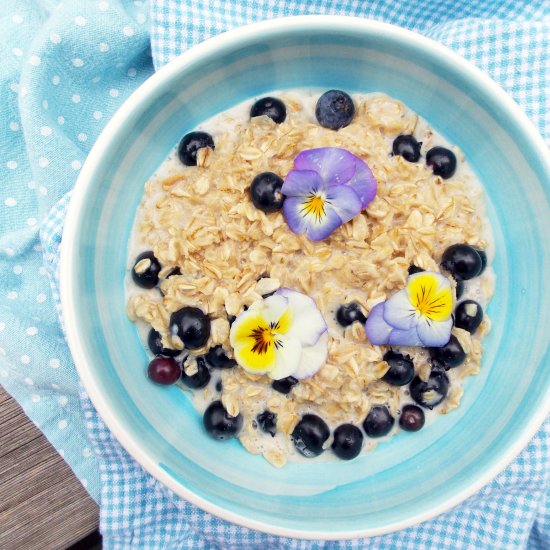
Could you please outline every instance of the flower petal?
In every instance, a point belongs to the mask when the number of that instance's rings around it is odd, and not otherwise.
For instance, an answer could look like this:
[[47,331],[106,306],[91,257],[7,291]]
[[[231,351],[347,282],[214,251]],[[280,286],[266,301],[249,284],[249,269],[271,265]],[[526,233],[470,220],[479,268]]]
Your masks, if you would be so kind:
[[[235,358],[238,364],[247,371],[254,374],[262,374],[268,372],[274,368],[276,350],[273,342],[258,351],[258,340],[253,334],[259,330],[269,330],[270,326],[289,315],[288,301],[284,296],[272,297],[265,300],[259,300],[253,303],[248,310],[240,314],[233,322],[230,332],[230,343],[234,350]],[[287,324],[287,329],[291,322],[291,317]]]
[[344,149],[332,147],[319,148],[306,150],[299,153],[294,161],[294,168],[300,170],[315,170],[326,184],[343,184],[349,181],[353,177],[356,172],[356,166],[355,161],[357,157],[348,151]]
[[377,183],[371,170],[367,164],[360,158],[356,157],[355,164],[356,162],[356,171],[353,177],[347,182],[347,186],[351,187],[357,194],[361,202],[361,209],[365,208],[375,197],[377,190]]
[[253,350],[256,341],[252,338],[249,338],[244,344],[240,343],[234,346],[234,354],[236,362],[245,370],[253,374],[263,374],[272,371],[276,364],[276,357],[275,346],[272,345],[268,346],[266,352],[260,354]]
[[315,219],[309,225],[306,229],[306,234],[311,241],[320,241],[330,236],[332,232],[342,225],[342,220],[335,210],[328,204],[325,208],[325,216],[319,220]]
[[314,345],[302,348],[302,354],[300,363],[297,369],[292,376],[298,379],[308,378],[317,372],[323,365],[325,363],[328,352],[328,332],[325,331]]
[[417,312],[413,305],[411,304],[407,290],[403,289],[390,297],[386,302],[384,313],[384,320],[394,328],[401,330],[407,330],[417,322]]
[[292,375],[297,369],[301,361],[302,347],[298,339],[284,335],[279,340],[280,343],[275,352],[275,364],[273,368],[269,373],[270,378],[277,380]]
[[291,231],[296,234],[303,234],[308,226],[308,219],[303,215],[302,210],[304,201],[302,197],[287,197],[283,204],[283,211],[285,219]]
[[431,271],[423,271],[412,274],[408,277],[407,282],[407,286],[415,280],[420,278],[421,279],[427,276],[434,280],[436,286],[436,290],[438,290],[442,287],[447,287],[451,285],[449,279],[440,273]]
[[326,208],[332,208],[338,215],[341,219],[344,224],[360,213],[362,208],[361,201],[357,194],[352,188],[345,185],[332,185],[326,189]]
[[268,326],[263,317],[258,311],[255,311],[250,308],[250,309],[240,314],[234,321],[231,327],[230,334],[230,343],[232,347],[237,347],[245,345],[249,342],[252,331],[260,326]]
[[280,296],[286,298],[293,315],[291,327],[287,334],[298,339],[303,346],[312,346],[318,341],[320,336],[327,330],[327,325],[316,305],[315,301],[311,297],[296,291],[286,288],[281,288],[275,292],[274,296]]
[[[284,296],[271,295],[265,299],[259,300],[255,303],[259,303],[263,306],[259,311],[268,326],[273,326],[278,323],[285,325],[280,332],[286,332],[292,320],[292,314],[289,310],[289,300]],[[249,310],[255,305],[253,304]]]
[[386,302],[381,302],[373,307],[368,316],[365,326],[365,332],[370,342],[375,345],[382,345],[387,344],[390,335],[393,329],[390,325],[388,325],[384,319],[384,311]]
[[317,171],[311,170],[298,170],[294,169],[288,173],[281,189],[282,194],[288,197],[301,197],[306,196],[312,193],[316,193],[320,189],[324,189],[325,184]]
[[443,321],[448,319],[452,313],[453,303],[453,294],[451,288],[450,281],[439,273],[433,272],[421,272],[409,277],[406,289],[410,303],[419,313],[433,321]]
[[304,213],[304,199],[301,197],[287,197],[283,204],[283,212],[288,225],[293,233],[300,234],[305,232],[310,240],[317,241],[322,240],[327,237],[337,228],[342,224],[342,220],[335,211],[327,204],[324,211],[324,215],[320,217],[313,215]]
[[452,318],[442,321],[433,321],[422,316],[417,326],[417,331],[423,346],[428,347],[442,347],[449,341],[453,324]]
[[416,324],[407,330],[394,329],[391,333],[388,340],[388,345],[413,346],[419,347],[423,346],[423,344],[419,337]]

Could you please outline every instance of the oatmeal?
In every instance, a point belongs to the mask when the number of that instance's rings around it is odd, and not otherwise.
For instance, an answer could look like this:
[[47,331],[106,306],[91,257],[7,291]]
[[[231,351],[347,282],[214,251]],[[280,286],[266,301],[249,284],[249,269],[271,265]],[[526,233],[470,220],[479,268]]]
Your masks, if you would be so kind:
[[[352,458],[402,429],[412,431],[460,405],[463,379],[479,371],[483,340],[491,324],[484,310],[493,292],[494,278],[486,257],[492,241],[481,188],[457,147],[451,147],[423,120],[398,101],[380,94],[321,97],[339,108],[327,111],[318,93],[295,91],[244,103],[209,120],[196,131],[188,134],[145,186],[144,196],[137,215],[128,259],[133,281],[128,283],[127,315],[136,321],[155,358],[149,366],[149,377],[160,383],[177,383],[189,391],[209,433],[220,439],[235,435],[250,453],[261,454],[276,467],[308,456]],[[398,316],[409,307],[415,323]]]

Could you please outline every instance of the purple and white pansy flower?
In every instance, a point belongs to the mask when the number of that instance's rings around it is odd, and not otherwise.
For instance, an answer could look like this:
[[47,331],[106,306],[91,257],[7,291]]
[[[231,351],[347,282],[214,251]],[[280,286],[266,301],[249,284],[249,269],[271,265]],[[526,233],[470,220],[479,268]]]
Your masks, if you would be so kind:
[[376,193],[376,181],[368,165],[362,160],[345,149],[329,147],[301,151],[294,160],[294,167],[288,174],[282,187],[281,191],[285,197],[283,208],[285,218],[290,229],[297,234],[305,233],[310,240],[317,241],[327,238],[334,230],[354,217],[372,201]]
[[425,271],[408,276],[406,287],[393,295],[387,300],[374,306],[369,315],[365,324],[365,331],[371,343],[377,345],[394,345],[428,347],[442,347],[449,341],[453,324],[452,316],[453,306],[453,294],[449,280],[439,273]]

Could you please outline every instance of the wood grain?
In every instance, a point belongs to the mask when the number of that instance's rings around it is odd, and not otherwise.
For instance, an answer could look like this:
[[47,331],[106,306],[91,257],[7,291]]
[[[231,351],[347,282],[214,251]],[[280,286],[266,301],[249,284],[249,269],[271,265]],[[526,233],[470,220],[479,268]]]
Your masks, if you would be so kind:
[[25,415],[20,407],[0,386],[0,549],[5,550],[43,550],[67,548],[88,535],[98,528],[98,508],[67,465],[40,432]]

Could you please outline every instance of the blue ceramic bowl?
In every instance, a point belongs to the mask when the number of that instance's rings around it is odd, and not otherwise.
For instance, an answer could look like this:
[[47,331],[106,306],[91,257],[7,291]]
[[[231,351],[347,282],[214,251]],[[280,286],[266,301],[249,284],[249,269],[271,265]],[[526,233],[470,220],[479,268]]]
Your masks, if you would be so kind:
[[[415,34],[388,25],[356,19],[316,16],[267,22],[232,31],[197,46],[161,70],[133,94],[108,125],[89,156],[76,186],[64,234],[61,270],[62,299],[70,347],[86,389],[102,417],[119,440],[147,470],[175,492],[213,514],[240,524],[277,534],[309,538],[334,539],[385,533],[430,518],[465,499],[503,469],[528,441],[547,414],[550,401],[550,359],[548,350],[550,319],[550,167],[545,144],[513,101],[487,77],[449,50]],[[467,381],[462,406],[417,434],[404,433],[351,462],[292,464],[278,471],[261,458],[248,454],[236,440],[220,444],[204,434],[201,419],[183,392],[176,388],[158,388],[145,377],[146,354],[133,324],[126,318],[124,287],[126,248],[133,220],[145,182],[181,137],[202,121],[242,101],[275,90],[297,87],[340,88],[352,92],[383,92],[403,101],[463,150],[483,184],[495,235],[497,287],[489,311],[494,324],[486,343],[481,374]]]

